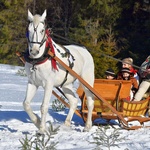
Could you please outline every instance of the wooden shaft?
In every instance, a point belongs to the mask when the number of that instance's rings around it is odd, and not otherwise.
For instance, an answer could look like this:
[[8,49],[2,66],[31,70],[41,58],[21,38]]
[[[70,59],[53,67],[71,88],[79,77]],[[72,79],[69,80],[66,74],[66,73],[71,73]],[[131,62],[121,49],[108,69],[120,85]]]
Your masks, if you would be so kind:
[[[66,101],[65,103],[65,99],[64,101],[55,91],[52,91],[52,93],[57,99],[58,97],[58,100],[62,102],[66,107],[70,108],[70,106]],[[81,114],[76,110],[75,111],[76,115],[77,115],[82,118]]]
[[16,54],[20,59],[23,63],[24,64],[25,64],[25,60],[23,56],[22,56],[20,52],[16,52]]
[[105,100],[96,90],[92,87],[84,80],[74,71],[69,67],[62,61],[56,56],[54,55],[56,54],[52,53],[49,49],[48,54],[62,65],[65,69],[69,71],[70,74],[74,76],[87,88],[99,99],[103,101],[111,110],[111,111],[117,115],[119,119],[121,119],[123,123],[127,125],[128,124],[126,120],[124,119],[122,115],[118,113],[118,111]]

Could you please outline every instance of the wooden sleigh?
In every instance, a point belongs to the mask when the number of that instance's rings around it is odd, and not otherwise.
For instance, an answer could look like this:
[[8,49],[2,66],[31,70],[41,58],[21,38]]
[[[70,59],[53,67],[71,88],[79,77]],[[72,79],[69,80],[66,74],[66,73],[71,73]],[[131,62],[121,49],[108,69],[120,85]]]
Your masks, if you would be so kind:
[[[118,112],[121,115],[126,119],[127,123],[128,124],[124,124],[120,118],[118,118],[118,115],[113,112],[112,111],[108,106],[95,96],[94,101],[94,107],[92,117],[93,122],[97,119],[101,118],[106,119],[106,123],[110,124],[110,120],[112,120],[117,119],[122,127],[129,130],[137,129],[143,127],[144,127],[144,123],[150,121],[150,118],[146,116],[149,107],[149,103],[150,97],[144,100],[136,102],[137,101],[129,101],[125,99],[129,97],[130,93],[131,85],[131,81],[119,80],[114,80],[100,79],[96,79],[94,85],[94,89],[96,89],[106,101],[108,101]],[[77,91],[78,95],[82,102],[81,113],[83,120],[86,121],[88,111],[86,103],[86,96],[81,86],[80,86]],[[140,125],[128,126],[130,125],[127,125],[133,121],[137,121],[141,124]]]
[[[129,130],[132,129],[137,129],[143,127],[144,123],[148,121],[150,121],[150,117],[146,117],[147,109],[148,111],[150,97],[142,101],[136,102],[130,102],[126,101],[126,98],[130,95],[131,83],[130,81],[118,80],[116,80],[96,79],[94,84],[94,88],[92,87],[75,72],[65,64],[56,56],[55,56],[49,49],[48,54],[61,64],[65,69],[69,71],[70,74],[74,76],[87,88],[93,93],[94,97],[94,107],[92,115],[92,117],[93,123],[95,119],[102,118],[109,120],[116,119],[118,120],[120,125],[124,128]],[[88,111],[86,103],[86,96],[81,86],[77,89],[77,94],[78,94],[82,104],[81,106],[81,110],[76,110],[75,113],[85,121],[86,121]],[[61,101],[65,106],[69,108],[69,104],[61,97],[54,91],[53,90],[53,95],[57,97],[57,99]],[[137,121],[141,124],[139,125],[133,126],[129,126],[129,122],[133,122],[131,121]],[[21,53],[17,52],[17,56],[21,59],[24,64],[26,62],[21,54]],[[62,94],[61,89],[57,88],[60,93],[61,94]]]

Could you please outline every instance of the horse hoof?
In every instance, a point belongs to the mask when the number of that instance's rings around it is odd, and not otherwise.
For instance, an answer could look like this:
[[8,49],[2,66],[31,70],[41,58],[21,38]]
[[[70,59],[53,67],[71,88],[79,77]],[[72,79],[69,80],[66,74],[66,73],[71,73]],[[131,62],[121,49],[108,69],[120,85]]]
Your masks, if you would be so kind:
[[65,123],[65,126],[70,126],[72,124],[68,121],[65,121],[64,125]]
[[83,132],[89,132],[90,129],[87,127],[86,126],[83,130]]
[[92,126],[85,126],[83,130],[83,132],[89,132]]
[[45,134],[45,133],[39,130],[40,131],[37,131],[36,135],[39,136],[44,136]]
[[48,130],[45,129],[41,129],[37,131],[37,135],[49,135]]

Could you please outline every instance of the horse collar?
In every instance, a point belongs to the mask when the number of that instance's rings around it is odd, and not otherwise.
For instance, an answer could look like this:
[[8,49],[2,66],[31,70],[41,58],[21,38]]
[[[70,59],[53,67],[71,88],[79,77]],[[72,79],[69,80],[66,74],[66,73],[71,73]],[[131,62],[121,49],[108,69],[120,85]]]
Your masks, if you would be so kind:
[[41,64],[45,62],[49,59],[49,58],[48,54],[47,56],[48,48],[46,48],[44,54],[39,58],[34,59],[36,58],[32,59],[34,58],[30,58],[29,52],[28,48],[24,54],[24,57],[26,61],[34,66],[37,65]]

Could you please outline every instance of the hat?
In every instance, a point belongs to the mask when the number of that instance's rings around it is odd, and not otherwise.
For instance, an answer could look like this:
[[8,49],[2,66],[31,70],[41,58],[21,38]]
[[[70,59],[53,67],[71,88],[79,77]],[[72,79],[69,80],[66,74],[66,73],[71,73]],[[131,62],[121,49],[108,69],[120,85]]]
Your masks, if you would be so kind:
[[122,63],[126,63],[132,65],[133,63],[133,59],[129,57],[130,58],[124,58],[122,61]]
[[125,72],[131,74],[131,72],[129,68],[122,68],[121,72]]
[[111,75],[111,76],[115,77],[115,74],[113,69],[110,68],[106,70],[105,73],[107,75]]

